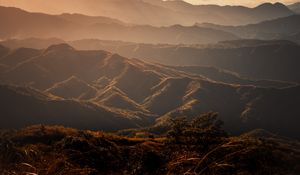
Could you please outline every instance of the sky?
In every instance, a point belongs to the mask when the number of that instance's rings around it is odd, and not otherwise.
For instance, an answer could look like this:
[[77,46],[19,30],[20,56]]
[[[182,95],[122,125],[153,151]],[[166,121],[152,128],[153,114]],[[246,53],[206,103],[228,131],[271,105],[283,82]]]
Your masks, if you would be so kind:
[[249,6],[251,7],[256,6],[262,3],[269,2],[276,3],[274,2],[279,2],[283,3],[288,4],[294,3],[300,1],[298,0],[267,0],[269,1],[263,0],[184,0],[187,2],[194,4],[211,4],[228,5],[240,5]]
[[[13,6],[21,8],[30,11],[40,12],[44,12],[54,14],[58,14],[64,12],[71,12],[69,11],[63,11],[61,10],[62,6],[58,6],[56,5],[60,3],[52,3],[55,2],[60,2],[60,0],[0,0],[0,7],[1,5],[8,6]],[[295,2],[300,1],[300,0],[248,0],[183,0],[185,1],[194,4],[208,4],[229,5],[241,5],[246,6],[253,7],[265,2],[273,2],[271,3],[278,2],[278,1],[286,4],[290,4]],[[81,8],[82,5],[77,4],[77,6],[74,0],[72,6],[68,6],[70,7],[75,11]]]

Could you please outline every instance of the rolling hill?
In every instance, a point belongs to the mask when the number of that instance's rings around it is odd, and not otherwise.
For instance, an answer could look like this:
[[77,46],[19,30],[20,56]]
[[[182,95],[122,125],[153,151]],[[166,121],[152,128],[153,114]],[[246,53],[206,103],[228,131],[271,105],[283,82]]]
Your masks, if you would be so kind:
[[[204,45],[174,45],[162,44],[158,45],[118,42],[91,40],[80,40],[78,41],[70,42],[74,47],[82,49],[103,49],[118,53],[127,57],[134,58],[139,58],[150,62],[154,62],[167,65],[178,66],[210,66],[236,73],[247,79],[266,80],[275,80],[296,82],[300,83],[300,77],[294,73],[298,70],[299,64],[299,59],[300,54],[299,50],[300,46],[296,43],[284,40],[272,40],[268,41],[264,40],[237,40],[220,42],[216,44]],[[214,76],[206,74],[206,75],[214,80]],[[215,77],[215,80],[221,80],[221,76],[220,78]],[[231,83],[231,81],[226,81],[227,83]]]
[[[78,26],[71,22],[58,17],[40,13],[30,13],[17,8],[9,7],[4,7],[0,6],[0,20],[2,28],[1,27],[0,37],[1,39],[20,38],[28,36],[45,37],[43,36],[52,37],[65,37],[64,33],[68,32],[72,33],[72,29]],[[55,26],[60,26],[59,28]]]
[[[87,102],[82,102],[70,100],[66,100],[53,96],[47,95],[37,90],[27,87],[21,87],[9,85],[1,85],[0,90],[1,97],[0,101],[1,107],[1,128],[18,128],[35,124],[45,123],[54,125],[57,124],[84,129],[116,130],[131,127],[136,127],[141,124],[151,119],[142,120],[137,118],[132,118],[128,115],[126,116],[95,104]],[[141,123],[136,122],[140,120]]]
[[[51,46],[45,50],[40,54],[14,67],[6,74],[4,78],[13,82],[21,82],[25,83],[34,82],[33,86],[44,90],[48,88],[52,85],[57,82],[63,81],[67,79],[72,76],[75,76],[81,79],[91,79],[97,75],[92,76],[93,70],[94,72],[97,67],[96,63],[101,62],[108,53],[103,51],[81,52],[76,51],[71,47],[65,44]],[[89,69],[85,66],[91,66],[92,65],[94,70],[89,67]],[[86,70],[89,70],[89,74],[88,73]]]
[[[287,69],[288,64],[292,64],[291,68],[297,68],[298,46],[292,42],[281,40],[273,40],[269,41],[259,40],[237,40],[222,42],[212,45],[176,45],[160,44],[156,45],[135,43],[116,41],[108,41],[93,39],[71,41],[68,43],[78,49],[91,50],[107,50],[111,52],[120,54],[130,58],[139,58],[151,62],[156,62],[167,65],[172,65],[175,69],[189,73],[202,75],[212,80],[231,84],[252,85],[264,87],[285,87],[293,85],[287,81],[299,82],[297,76],[291,70]],[[36,43],[25,40],[14,40],[14,43],[7,41],[3,41],[2,44],[10,43],[6,45],[14,48],[18,46],[26,47],[40,43],[45,43],[49,40],[37,39]],[[268,61],[267,58],[275,58],[276,63],[270,65],[272,69],[265,69],[263,66],[263,60]],[[250,62],[251,68],[260,66],[254,76],[252,70],[246,70],[249,68],[245,62],[239,61],[242,57]],[[229,59],[235,62],[234,66],[224,60]],[[287,53],[290,55],[287,59],[283,59]],[[281,75],[277,70],[282,70]],[[268,48],[269,52],[263,50]],[[273,70],[273,72],[267,72]]]
[[6,55],[2,58],[0,58],[0,63],[11,67],[15,66],[20,63],[41,53],[39,50],[27,48],[19,48],[17,49],[12,51]]
[[187,72],[187,73],[201,75],[215,81],[230,84],[248,85],[252,85],[260,87],[271,87],[280,88],[297,85],[296,84],[296,83],[287,82],[271,80],[255,80],[242,77],[236,73],[210,66],[170,66],[173,68],[177,70]]
[[9,52],[9,49],[8,48],[1,45],[0,46],[0,57],[4,56],[5,55]]
[[[21,85],[30,85],[62,97],[56,102],[43,99],[37,102],[35,97],[30,97],[32,104],[13,93],[4,92],[3,94],[14,94],[15,98],[9,97],[12,104],[8,104],[6,113],[18,117],[43,115],[43,111],[55,111],[44,116],[54,115],[55,121],[59,121],[56,117],[65,115],[70,116],[75,115],[76,119],[74,125],[79,127],[81,123],[75,123],[83,116],[95,117],[102,113],[97,111],[107,110],[109,106],[113,113],[117,113],[125,124],[116,120],[116,122],[125,128],[142,126],[155,124],[154,119],[160,122],[171,117],[185,115],[191,118],[205,112],[214,111],[219,112],[221,118],[225,123],[225,128],[232,133],[239,133],[259,127],[281,134],[296,138],[300,137],[293,131],[298,131],[298,127],[283,125],[284,120],[297,121],[299,98],[298,87],[292,87],[280,89],[255,87],[246,85],[230,84],[214,81],[202,76],[179,71],[179,68],[144,62],[137,59],[130,59],[104,51],[87,51],[77,50],[66,44],[58,44],[43,50],[39,54],[20,63],[1,74],[1,80]],[[23,102],[33,107],[34,112],[23,115]],[[81,94],[86,94],[92,89],[92,93],[88,94],[84,101],[63,100],[70,97],[80,99]],[[20,110],[12,111],[14,101],[19,101],[18,106],[22,107]],[[271,106],[277,106],[281,100],[280,108],[274,113]],[[96,121],[92,126],[96,126],[103,118],[99,117],[99,121],[93,118],[89,121]],[[294,106],[284,100],[292,96]],[[107,114],[107,120],[115,120],[114,115]],[[73,108],[80,111],[72,113]],[[32,108],[27,107],[25,113]],[[44,94],[37,91],[33,91],[38,94]],[[55,109],[51,108],[54,102]],[[45,120],[46,124],[52,121]],[[105,125],[104,129],[109,126],[115,125]],[[70,83],[72,88],[68,90]],[[274,119],[276,123],[270,122]],[[259,120],[256,118],[264,118]]]
[[[300,90],[298,85],[297,87],[285,88],[280,90],[276,89],[266,90],[255,92],[260,93],[259,97],[251,101],[247,104],[247,109],[243,112],[242,117],[246,122],[248,126],[252,127],[251,126],[259,124],[258,128],[265,128],[265,126],[268,126],[268,130],[275,131],[276,126],[278,122],[285,128],[290,128],[281,132],[280,131],[280,135],[289,135],[295,138],[297,137],[296,124],[294,124],[300,122],[298,117],[294,118],[295,113],[297,109],[298,104],[297,104],[300,99]],[[267,114],[273,117],[271,120],[265,120],[267,119],[263,116],[267,115],[265,109],[272,109],[272,112]],[[290,123],[291,119],[291,116],[295,122]],[[285,110],[284,114],[280,113]],[[278,131],[274,133],[279,133]],[[281,119],[284,118],[284,120]]]
[[73,13],[64,13],[60,15],[58,15],[58,17],[66,20],[75,23],[82,25],[90,25],[99,23],[102,24],[118,24],[125,25],[127,24],[117,19],[101,16],[89,16],[81,14]]
[[[169,126],[169,119],[178,117],[179,116],[184,116],[195,117],[196,114],[203,110],[208,110],[207,107],[211,108],[215,111],[219,111],[221,115],[224,111],[239,112],[241,122],[227,116],[225,122],[229,123],[225,127],[227,130],[233,132],[238,129],[236,126],[243,128],[243,133],[251,128],[264,128],[277,134],[287,136],[294,138],[298,138],[300,136],[296,133],[297,128],[296,124],[290,124],[291,120],[295,121],[299,120],[296,113],[297,107],[295,109],[294,106],[298,106],[299,97],[299,87],[300,86],[280,89],[269,89],[250,87],[246,88],[244,87],[240,87],[235,91],[229,88],[225,89],[226,87],[221,88],[218,86],[212,87],[212,86],[202,87],[202,90],[197,90],[189,97],[193,100],[182,103],[182,105],[158,118],[156,123],[156,127]],[[229,96],[223,97],[230,100],[230,104],[226,104],[227,99],[222,101],[218,98],[220,90],[223,95],[225,94]],[[276,128],[280,122],[281,124],[282,131],[278,131]],[[218,91],[210,91],[214,88],[220,88]],[[273,116],[270,118],[265,116]],[[286,111],[286,114],[281,112]],[[236,109],[242,110],[240,112]],[[273,112],[266,112],[270,110]]]
[[26,38],[24,39],[10,39],[2,41],[0,41],[0,44],[11,49],[26,48],[43,49],[47,48],[51,45],[60,44],[66,42],[62,40],[57,38]]

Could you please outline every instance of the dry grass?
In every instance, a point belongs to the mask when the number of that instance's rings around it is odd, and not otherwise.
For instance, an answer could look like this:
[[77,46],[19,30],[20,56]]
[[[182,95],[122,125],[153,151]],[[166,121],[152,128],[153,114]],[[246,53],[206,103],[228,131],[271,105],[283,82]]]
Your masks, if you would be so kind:
[[274,138],[270,139],[258,139],[250,136],[230,137],[219,143],[208,146],[207,149],[193,145],[184,143],[178,144],[170,144],[169,139],[165,137],[151,138],[129,138],[100,132],[90,131],[81,131],[74,129],[57,126],[49,126],[37,125],[19,130],[6,132],[2,132],[0,136],[0,174],[6,175],[21,174],[33,175],[40,174],[50,175],[93,174],[167,174],[172,175],[178,174],[195,175],[252,174],[276,174],[300,173],[300,167],[295,163],[300,161],[298,142],[280,142]]

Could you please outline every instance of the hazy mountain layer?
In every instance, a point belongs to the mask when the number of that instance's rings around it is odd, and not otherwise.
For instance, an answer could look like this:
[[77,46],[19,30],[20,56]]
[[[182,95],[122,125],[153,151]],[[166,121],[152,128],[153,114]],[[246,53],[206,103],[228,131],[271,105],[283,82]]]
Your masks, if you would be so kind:
[[131,25],[125,24],[117,20],[103,17],[92,17],[75,14],[51,15],[39,13],[30,13],[16,8],[0,7],[0,22],[2,27],[0,33],[0,39],[22,38],[33,37],[55,37],[70,40],[86,38],[94,38],[110,40],[120,40],[136,42],[149,43],[207,43],[216,42],[224,40],[238,39],[235,35],[222,31],[194,26],[187,27],[179,25],[175,25],[167,27],[155,27],[147,25]]
[[288,6],[291,10],[299,14],[300,12],[300,2],[296,3],[295,3]]
[[229,6],[207,5],[194,5],[187,3],[183,1],[173,1],[151,0],[145,0],[146,2],[167,8],[168,9],[173,10],[177,12],[189,15],[189,20],[193,20],[199,22],[210,22],[218,24],[237,25],[242,25],[260,22],[263,21],[287,16],[295,14],[290,10],[284,4],[278,3],[273,4],[269,3],[265,3],[253,8],[251,8],[240,6]]
[[221,30],[233,33],[243,38],[258,39],[289,39],[293,41],[299,42],[299,37],[291,37],[300,32],[300,15],[291,15],[293,16],[284,17],[272,20],[270,20],[255,24],[251,24],[242,26],[226,26],[204,23],[206,24],[199,24],[198,26]]
[[296,83],[287,82],[271,80],[255,80],[249,79],[242,77],[236,73],[220,69],[215,67],[207,66],[173,66],[172,68],[189,73],[201,75],[215,81],[220,82],[231,84],[250,85],[252,85],[262,87],[275,87],[279,88],[291,86],[295,85]]
[[0,41],[1,45],[12,49],[25,48],[43,49],[47,48],[52,45],[63,43],[65,42],[64,40],[56,38],[27,38],[23,39],[10,39],[2,41]]
[[[157,62],[169,65],[182,65],[174,68],[186,72],[201,75],[216,81],[232,84],[251,85],[266,87],[285,87],[293,85],[293,83],[279,81],[275,81],[281,79],[278,75],[264,76],[267,73],[268,69],[262,69],[258,72],[262,75],[254,76],[248,73],[244,73],[237,69],[239,65],[236,65],[237,68],[223,67],[224,62],[221,61],[227,57],[232,57],[229,59],[238,59],[238,55],[245,57],[245,59],[253,60],[248,54],[247,50],[256,57],[266,59],[264,52],[256,53],[256,48],[262,48],[269,46],[271,51],[272,47],[275,51],[268,53],[269,57],[283,57],[284,54],[291,54],[291,63],[293,57],[297,57],[297,51],[289,52],[289,50],[296,46],[291,42],[279,40],[277,41],[245,40],[239,40],[219,43],[214,45],[158,45],[140,44],[116,41],[106,41],[94,39],[87,39],[83,40],[71,41],[68,43],[79,49],[92,50],[100,49],[105,50],[123,55],[127,57],[141,58],[150,62]],[[5,40],[0,43],[11,48],[37,46],[33,48],[40,48],[39,44],[46,47],[52,44],[56,44],[57,40],[45,39],[30,39],[18,40]],[[292,72],[288,73],[291,70],[282,67],[283,71],[290,75],[282,79],[286,81],[299,81],[291,78],[296,76]],[[257,62],[254,60],[252,64],[258,64],[257,67],[263,61],[259,58]],[[282,46],[281,55],[277,55],[276,52]],[[211,60],[217,60],[208,64],[206,60],[210,61]],[[278,60],[278,62],[282,62],[285,60]],[[243,62],[238,63],[243,66]],[[254,80],[256,79],[266,79],[264,80]],[[188,66],[190,65],[198,65],[196,66]],[[249,76],[253,76],[250,80]],[[246,61],[244,66],[246,67]]]
[[[242,76],[254,79],[275,80],[298,82],[300,82],[300,77],[294,72],[297,72],[299,65],[299,60],[300,54],[299,50],[300,46],[292,42],[280,40],[265,41],[257,40],[241,40],[221,42],[214,45],[196,45],[192,46],[186,45],[155,45],[115,42],[91,40],[81,40],[70,43],[77,48],[86,49],[103,49],[118,53],[128,57],[141,58],[147,61],[176,66],[193,66],[197,65],[204,66],[211,66],[235,72]],[[212,75],[207,77],[209,77],[214,79]],[[231,81],[226,81],[227,83],[231,83]],[[214,80],[222,80],[218,78]]]
[[197,22],[207,22],[226,25],[240,25],[260,22],[265,20],[292,15],[294,12],[281,3],[277,3],[273,4],[269,3],[265,3],[253,8],[251,8],[240,6],[229,6],[207,5],[192,5],[182,1],[143,0],[94,0],[60,0],[59,2],[50,0],[45,0],[41,2],[33,0],[29,0],[25,2],[27,3],[15,1],[13,3],[10,1],[3,3],[17,6],[21,8],[41,11],[47,13],[57,14],[66,12],[73,13],[80,13],[93,16],[105,16],[114,18],[131,23],[153,25],[157,26],[178,24],[185,25],[192,25]]

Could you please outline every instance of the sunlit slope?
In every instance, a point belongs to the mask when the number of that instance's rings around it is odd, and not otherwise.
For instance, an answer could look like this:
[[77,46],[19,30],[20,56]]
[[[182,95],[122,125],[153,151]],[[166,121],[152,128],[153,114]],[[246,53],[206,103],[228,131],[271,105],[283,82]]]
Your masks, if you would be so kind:
[[54,96],[50,96],[31,88],[17,87],[15,86],[1,85],[0,90],[1,98],[0,102],[1,106],[1,128],[17,128],[27,126],[34,124],[59,124],[78,128],[93,129],[114,130],[133,127],[137,127],[139,124],[146,125],[146,120],[142,120],[138,118],[131,118],[130,114],[126,116],[122,114],[89,102],[83,102],[71,100],[65,100]]

